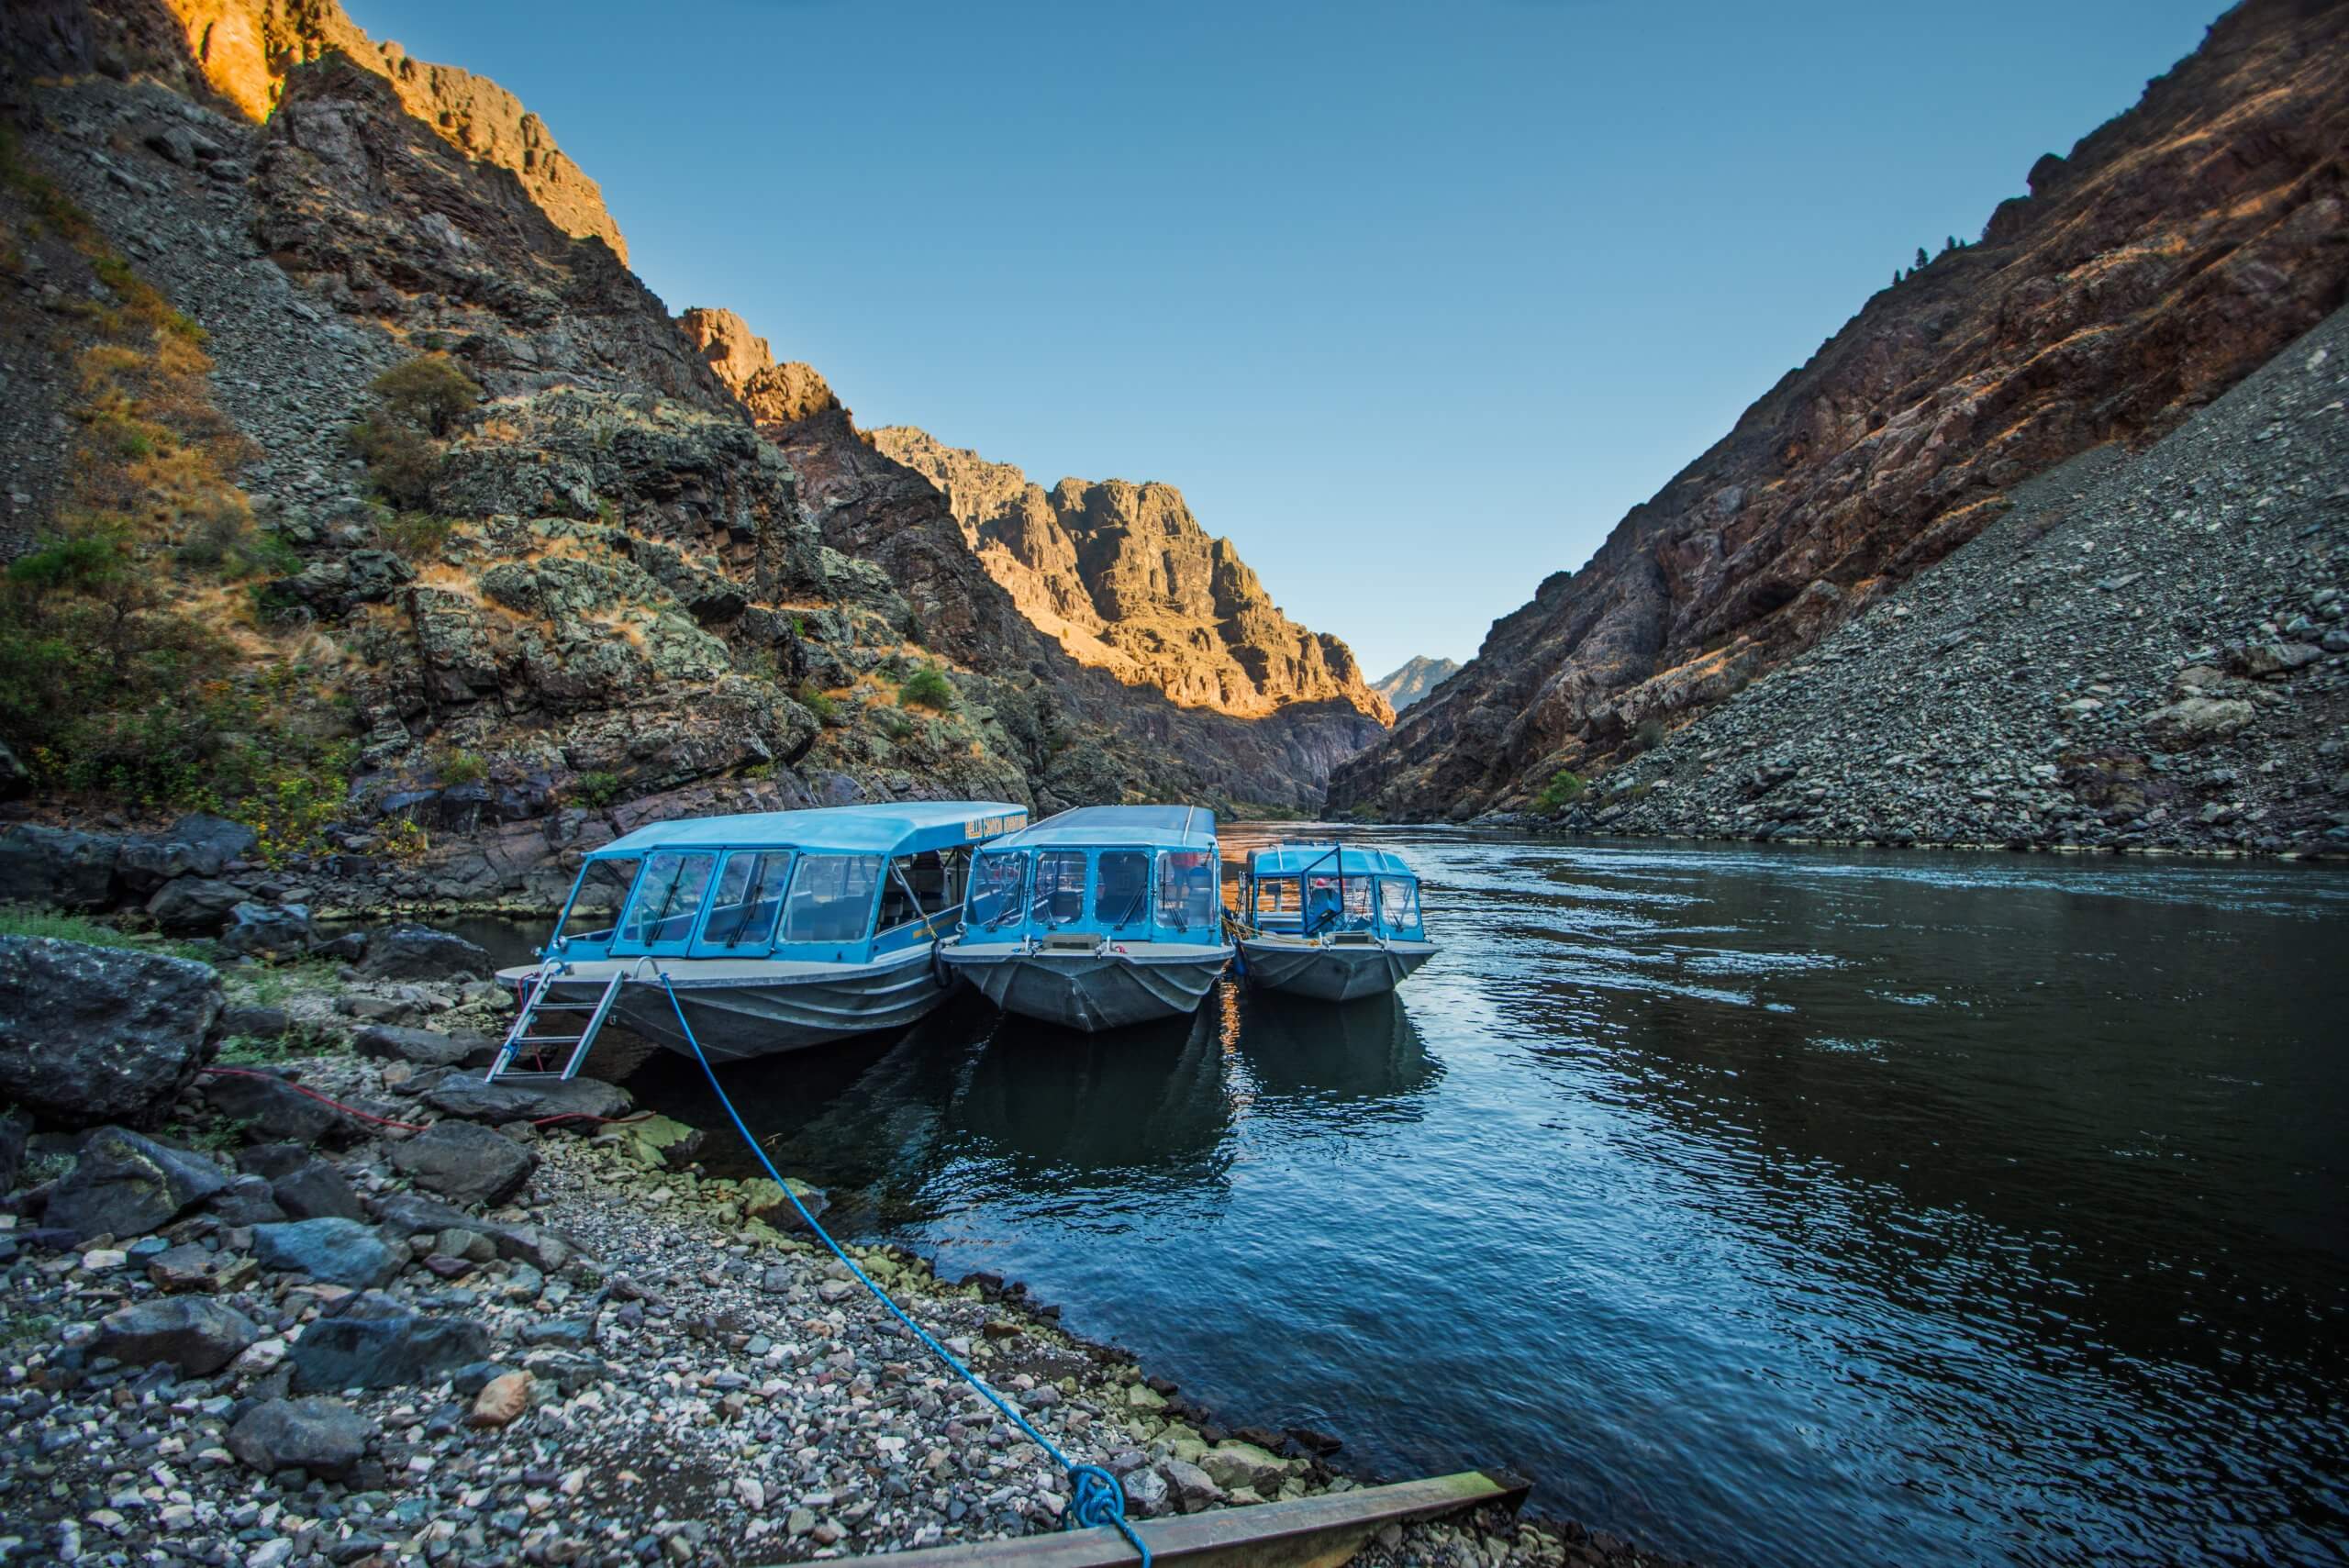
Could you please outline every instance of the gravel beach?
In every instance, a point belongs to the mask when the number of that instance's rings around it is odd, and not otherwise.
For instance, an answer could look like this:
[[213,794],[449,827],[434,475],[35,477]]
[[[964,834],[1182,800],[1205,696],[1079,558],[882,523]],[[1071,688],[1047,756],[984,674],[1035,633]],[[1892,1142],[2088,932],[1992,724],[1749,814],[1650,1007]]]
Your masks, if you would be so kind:
[[[205,1064],[145,1124],[38,1131],[12,1118],[0,1205],[0,1561],[216,1564],[795,1562],[1011,1537],[1060,1528],[1070,1491],[1061,1468],[925,1351],[797,1223],[773,1182],[705,1178],[702,1132],[638,1112],[617,1084],[482,1084],[479,1063],[503,1001],[480,979],[373,980],[313,962],[279,973],[250,962],[232,969]],[[1118,1473],[1136,1516],[1228,1507],[1356,1487],[1319,1434],[1227,1429],[1119,1351],[1075,1340],[1016,1282],[939,1279],[922,1259],[888,1246],[851,1246],[858,1263],[1072,1458]],[[1362,1561],[1471,1565],[1652,1561],[1620,1540],[1493,1514],[1386,1530]],[[182,960],[8,937],[0,961],[100,963],[125,995],[139,976],[217,986],[209,969]],[[120,1038],[58,1054],[136,1056]]]

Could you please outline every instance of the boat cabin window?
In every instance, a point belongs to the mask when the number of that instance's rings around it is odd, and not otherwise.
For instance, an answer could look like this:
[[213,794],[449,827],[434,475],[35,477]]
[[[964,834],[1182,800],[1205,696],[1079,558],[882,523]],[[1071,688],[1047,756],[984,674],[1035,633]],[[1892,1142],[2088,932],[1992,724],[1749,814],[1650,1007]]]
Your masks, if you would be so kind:
[[875,854],[809,854],[803,856],[790,885],[780,940],[785,943],[852,943],[863,941],[872,916],[875,895],[882,873],[882,856]]
[[1370,927],[1374,878],[1350,875],[1341,879],[1334,873],[1314,875],[1307,879],[1305,930],[1310,935],[1331,929],[1365,929]]
[[1413,928],[1419,924],[1417,884],[1408,878],[1383,877],[1377,881],[1381,924],[1390,931]]
[[1216,924],[1220,904],[1216,856],[1205,851],[1169,851],[1161,857],[1157,925],[1186,930],[1212,929]]
[[1083,851],[1043,851],[1037,853],[1030,903],[1030,920],[1051,928],[1074,922],[1082,917],[1086,873],[1086,856]]
[[1267,917],[1295,918],[1301,911],[1298,880],[1294,877],[1259,879],[1255,884],[1254,917],[1260,920]]
[[698,944],[704,949],[763,952],[769,945],[778,918],[793,858],[791,850],[757,851],[729,853],[721,871],[708,917]]
[[613,939],[620,912],[642,862],[634,858],[589,861],[583,869],[555,935],[555,940],[607,943]]
[[649,855],[621,929],[620,942],[646,947],[681,943],[690,935],[702,906],[715,864],[715,854],[658,851]]
[[941,914],[955,904],[952,869],[941,852],[928,851],[893,859],[883,887],[879,929],[888,930]]
[[974,867],[965,922],[976,930],[1011,923],[1021,910],[1028,856],[1023,852],[980,853]]
[[1095,921],[1113,929],[1135,924],[1147,919],[1149,901],[1150,855],[1144,851],[1105,851],[1100,854],[1095,902]]

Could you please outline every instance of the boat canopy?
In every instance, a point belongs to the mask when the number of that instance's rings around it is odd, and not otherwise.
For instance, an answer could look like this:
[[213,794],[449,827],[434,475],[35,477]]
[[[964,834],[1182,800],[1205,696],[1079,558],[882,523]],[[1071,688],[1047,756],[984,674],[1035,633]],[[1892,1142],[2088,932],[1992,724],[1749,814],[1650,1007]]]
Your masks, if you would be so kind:
[[1106,845],[1190,848],[1211,847],[1216,843],[1216,819],[1212,810],[1193,806],[1146,805],[1090,806],[1069,809],[994,842],[989,849]]
[[1334,874],[1341,871],[1346,877],[1386,875],[1417,879],[1409,865],[1390,851],[1353,845],[1341,846],[1331,840],[1297,840],[1254,851],[1249,862],[1251,873],[1259,877],[1295,875],[1308,870]]
[[1117,940],[1221,944],[1220,859],[1213,811],[1174,805],[1077,807],[987,843],[974,859],[963,914],[963,941],[978,944],[1016,941],[1058,934],[1104,936]]
[[588,853],[547,951],[550,956],[573,960],[653,957],[857,963],[932,942],[947,933],[963,896],[964,850],[1026,825],[1026,808],[1010,803],[952,801],[729,815],[647,824]]
[[1386,850],[1327,840],[1290,841],[1254,851],[1249,858],[1241,895],[1243,917],[1267,934],[1317,936],[1329,931],[1368,931],[1395,940],[1423,940],[1424,933],[1417,875],[1401,857]]
[[1027,808],[1009,803],[952,801],[834,807],[716,816],[646,824],[589,853],[588,859],[637,859],[656,849],[795,848],[802,851],[906,854],[963,846],[1013,832],[1026,826]]

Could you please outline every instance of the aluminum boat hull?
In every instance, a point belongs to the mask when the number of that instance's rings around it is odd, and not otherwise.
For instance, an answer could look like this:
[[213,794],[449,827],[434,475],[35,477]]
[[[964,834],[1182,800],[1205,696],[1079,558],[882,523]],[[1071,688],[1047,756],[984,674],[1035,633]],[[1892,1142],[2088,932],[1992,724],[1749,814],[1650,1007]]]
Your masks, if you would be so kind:
[[1433,942],[1390,940],[1356,945],[1275,936],[1247,939],[1240,942],[1245,979],[1252,986],[1328,1001],[1340,1002],[1390,993],[1436,953]]
[[944,962],[1005,1012],[1088,1033],[1194,1014],[1232,958],[1232,946],[1130,942],[1092,951],[1030,951],[1022,944],[948,945],[940,951]]
[[[749,1060],[802,1050],[867,1033],[901,1029],[932,1012],[950,994],[930,963],[930,949],[926,945],[856,963],[675,959],[661,960],[701,1050],[714,1062]],[[649,962],[622,959],[577,962],[557,984],[570,991],[601,985],[616,969],[630,974],[613,1005],[612,1016],[631,1031],[680,1054],[693,1054],[666,992]],[[536,972],[529,966],[501,972],[499,979],[510,985]]]

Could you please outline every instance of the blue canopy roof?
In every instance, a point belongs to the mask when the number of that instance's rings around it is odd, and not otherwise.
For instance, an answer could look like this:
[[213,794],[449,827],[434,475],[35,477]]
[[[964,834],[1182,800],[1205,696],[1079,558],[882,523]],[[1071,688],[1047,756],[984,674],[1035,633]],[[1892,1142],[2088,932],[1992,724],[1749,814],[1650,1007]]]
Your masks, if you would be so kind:
[[1216,823],[1212,810],[1176,805],[1086,806],[1067,810],[990,844],[990,850],[1061,846],[1138,846],[1205,849],[1214,844]]
[[945,801],[836,807],[715,816],[646,824],[592,852],[589,859],[632,858],[656,849],[793,847],[816,851],[910,853],[977,842],[1026,825],[1026,807],[1005,802]]
[[1257,877],[1294,875],[1309,869],[1321,874],[1341,872],[1346,875],[1381,875],[1416,877],[1408,863],[1391,851],[1347,844],[1341,849],[1332,840],[1289,842],[1256,851],[1250,858],[1250,868]]

